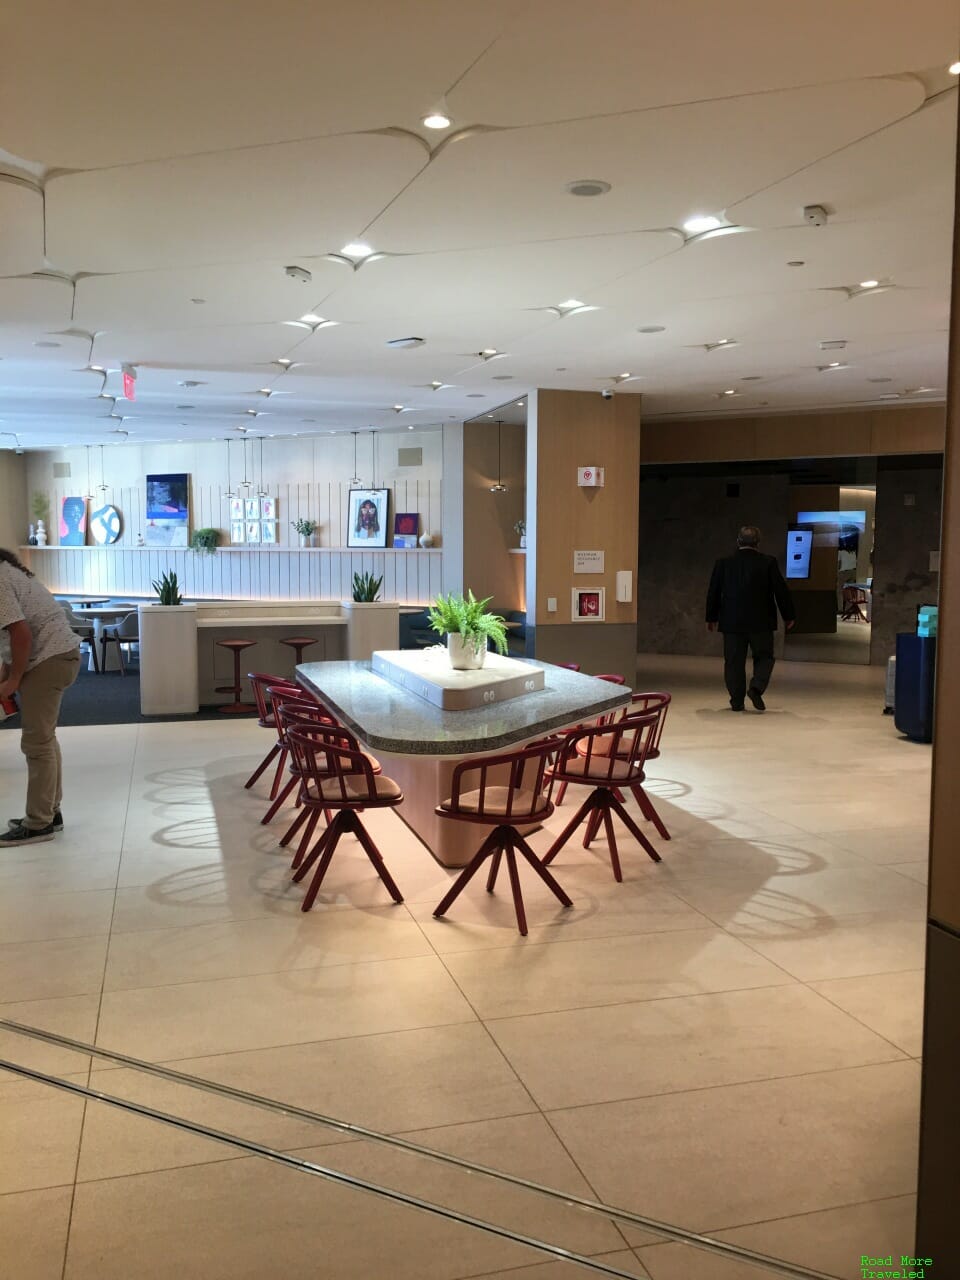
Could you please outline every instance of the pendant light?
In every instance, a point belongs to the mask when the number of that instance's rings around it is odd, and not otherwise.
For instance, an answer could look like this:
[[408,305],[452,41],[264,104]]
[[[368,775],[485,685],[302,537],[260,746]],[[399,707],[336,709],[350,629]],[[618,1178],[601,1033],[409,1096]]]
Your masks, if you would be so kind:
[[354,473],[349,482],[350,486],[354,488],[362,487],[362,479],[357,475],[358,467],[357,451],[358,443],[358,432],[352,432],[354,443]]
[[257,496],[262,498],[270,496],[268,490],[265,488],[263,476],[263,436],[260,436],[259,442],[260,444],[260,483],[257,492]]
[[222,498],[228,500],[235,498],[237,495],[232,486],[230,472],[230,441],[229,437],[225,439],[227,459],[227,490],[222,494]]
[[243,478],[239,483],[247,495],[252,486],[247,476],[247,439],[244,435],[243,444]]
[[86,492],[84,496],[86,501],[92,502],[95,499],[92,491],[90,458],[90,452],[91,446],[87,444],[86,449],[87,475],[87,481]]
[[102,495],[106,494],[108,487],[105,482],[104,475],[104,446],[101,442],[100,447],[100,483],[98,487],[98,492]]
[[502,420],[498,420],[498,479],[495,485],[490,486],[490,493],[500,494],[508,492],[508,487],[503,483],[502,476]]

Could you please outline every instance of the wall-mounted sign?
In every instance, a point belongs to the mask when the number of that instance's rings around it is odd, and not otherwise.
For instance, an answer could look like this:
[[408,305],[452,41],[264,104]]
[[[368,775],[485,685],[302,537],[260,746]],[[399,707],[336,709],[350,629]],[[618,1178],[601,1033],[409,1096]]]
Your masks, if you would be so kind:
[[604,558],[605,554],[603,550],[573,550],[573,573],[578,574],[595,574],[604,572]]
[[578,467],[578,487],[604,487],[604,468],[595,466]]

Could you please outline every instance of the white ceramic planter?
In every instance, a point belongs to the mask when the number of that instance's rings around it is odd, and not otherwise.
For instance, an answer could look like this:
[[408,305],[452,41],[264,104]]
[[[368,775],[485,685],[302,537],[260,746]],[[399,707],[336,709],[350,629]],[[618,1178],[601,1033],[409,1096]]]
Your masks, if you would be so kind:
[[376,650],[399,650],[399,604],[395,602],[358,602],[350,600],[342,602],[342,608],[347,621],[347,658],[357,661],[368,661]]
[[447,633],[447,646],[451,667],[455,670],[477,670],[483,667],[486,659],[487,647],[485,641],[479,647],[458,633]]
[[197,713],[199,707],[198,647],[197,638],[197,605],[164,606],[148,604],[139,606],[140,683],[141,711],[142,715],[183,714]]

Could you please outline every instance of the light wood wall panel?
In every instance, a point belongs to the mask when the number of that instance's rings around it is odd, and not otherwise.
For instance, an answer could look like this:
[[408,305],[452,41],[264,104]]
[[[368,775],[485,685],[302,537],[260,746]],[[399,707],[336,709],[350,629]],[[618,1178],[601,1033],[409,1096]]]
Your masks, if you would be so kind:
[[514,528],[515,523],[525,517],[525,426],[505,423],[502,428],[501,475],[508,492],[499,494],[489,492],[498,479],[498,428],[496,422],[464,423],[463,462],[463,524],[465,533],[463,555],[463,589],[471,588],[478,597],[492,597],[495,607],[512,610],[524,609],[523,556],[511,555],[511,548],[519,548],[519,537]]
[[641,458],[642,464],[711,461],[737,461],[813,457],[866,456],[941,452],[944,446],[945,412],[943,406],[917,406],[886,410],[846,411],[739,418],[723,418],[645,422]]
[[[571,588],[606,588],[606,622],[611,623],[635,623],[637,617],[636,584],[638,553],[639,469],[641,444],[639,395],[617,396],[607,401],[596,393],[540,390],[530,397],[530,425],[537,438],[531,457],[536,473],[535,570],[528,578],[528,616],[531,608],[531,576],[535,577],[535,620],[537,627],[571,624]],[[596,575],[573,575],[573,550],[605,550],[605,573]],[[589,465],[605,467],[605,487],[590,489],[577,487],[577,468]],[[628,605],[615,602],[615,575],[617,570],[631,570],[634,585],[633,600]],[[557,597],[557,613],[547,613],[547,598]],[[582,623],[584,629],[598,624]]]

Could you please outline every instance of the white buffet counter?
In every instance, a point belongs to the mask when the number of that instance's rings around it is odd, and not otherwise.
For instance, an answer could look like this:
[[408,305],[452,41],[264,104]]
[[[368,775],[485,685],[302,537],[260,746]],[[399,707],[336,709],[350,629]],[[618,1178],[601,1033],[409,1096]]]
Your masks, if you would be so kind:
[[[233,654],[219,646],[216,641],[235,638],[250,639],[255,644],[243,653],[241,672],[258,671],[293,678],[295,661],[294,650],[280,641],[297,636],[310,636],[316,640],[304,653],[304,661],[368,660],[374,648],[397,648],[399,641],[399,604],[366,604],[332,601],[259,601],[212,602],[168,607],[151,604],[139,605],[141,711],[143,715],[190,714],[205,706],[231,702],[232,694],[216,693],[217,687],[233,683]],[[241,698],[253,700],[248,684],[244,678]]]

